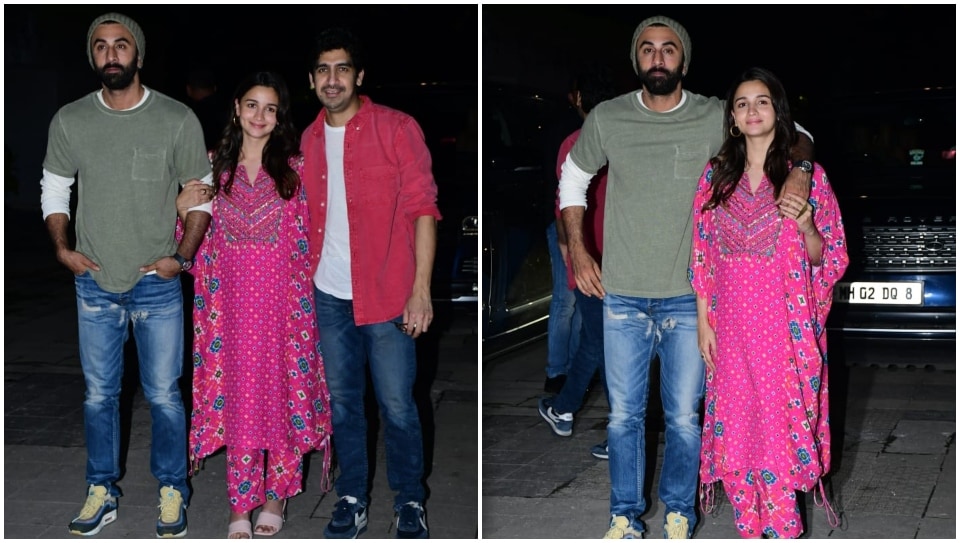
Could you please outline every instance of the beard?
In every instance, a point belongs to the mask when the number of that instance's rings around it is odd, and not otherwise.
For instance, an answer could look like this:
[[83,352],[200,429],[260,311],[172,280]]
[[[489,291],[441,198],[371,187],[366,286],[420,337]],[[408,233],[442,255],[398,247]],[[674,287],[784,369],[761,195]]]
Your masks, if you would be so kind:
[[[682,68],[679,68],[675,71],[671,72],[664,69],[652,69],[641,73],[640,78],[641,82],[646,90],[653,95],[667,95],[675,91],[683,78]],[[654,77],[653,73],[664,74],[665,76]]]
[[[135,58],[129,65],[125,66],[116,63],[104,65],[96,70],[97,74],[100,78],[102,83],[110,90],[120,90],[129,87],[138,71],[137,61]],[[120,72],[108,73],[105,71],[110,68],[120,68]]]

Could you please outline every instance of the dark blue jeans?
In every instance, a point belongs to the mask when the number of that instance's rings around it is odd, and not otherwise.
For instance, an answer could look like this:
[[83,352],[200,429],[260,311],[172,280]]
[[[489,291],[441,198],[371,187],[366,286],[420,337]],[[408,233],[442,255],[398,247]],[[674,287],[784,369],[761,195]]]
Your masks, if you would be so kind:
[[319,338],[331,401],[334,449],[337,455],[340,474],[335,483],[338,496],[353,496],[364,504],[369,503],[368,492],[367,426],[364,408],[366,368],[370,369],[374,391],[384,425],[387,473],[390,488],[396,493],[395,506],[411,501],[423,502],[423,442],[419,415],[413,395],[417,366],[414,339],[398,330],[394,323],[402,321],[402,315],[383,323],[359,326],[355,325],[352,300],[339,299],[314,288]]
[[595,373],[599,370],[600,377],[604,390],[604,397],[607,397],[604,362],[603,337],[603,299],[583,295],[579,289],[574,289],[576,300],[576,306],[581,315],[579,347],[567,373],[567,378],[562,389],[552,402],[554,410],[561,413],[573,413],[580,409],[586,391]]
[[578,348],[580,334],[581,316],[576,305],[576,298],[572,290],[568,288],[566,267],[559,244],[555,221],[547,229],[547,241],[551,263],[552,279],[552,295],[548,323],[548,347],[546,373],[550,379],[567,373]]

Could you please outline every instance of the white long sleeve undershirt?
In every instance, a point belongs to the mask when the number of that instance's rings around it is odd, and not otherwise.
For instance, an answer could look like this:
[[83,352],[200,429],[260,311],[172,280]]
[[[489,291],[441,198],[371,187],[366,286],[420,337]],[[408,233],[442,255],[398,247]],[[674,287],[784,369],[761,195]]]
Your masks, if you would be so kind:
[[[43,176],[40,182],[41,186],[41,207],[44,220],[51,214],[62,213],[70,217],[70,205],[71,187],[74,182],[74,178],[63,177],[43,169]],[[203,211],[212,215],[212,203],[208,202],[188,209],[188,211]],[[205,184],[213,186],[212,173],[209,173],[200,180]]]
[[573,161],[569,153],[568,153],[561,167],[561,177],[559,185],[560,207],[561,210],[566,207],[577,206],[587,207],[587,200],[586,195],[588,187],[593,175],[580,169]]

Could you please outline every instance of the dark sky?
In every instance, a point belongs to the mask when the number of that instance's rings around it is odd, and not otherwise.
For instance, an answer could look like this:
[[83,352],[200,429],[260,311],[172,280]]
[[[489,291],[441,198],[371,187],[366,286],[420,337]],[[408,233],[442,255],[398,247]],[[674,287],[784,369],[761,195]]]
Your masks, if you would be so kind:
[[349,26],[362,38],[368,51],[366,82],[373,84],[421,80],[476,80],[477,5],[453,6],[259,5],[232,4],[215,6],[189,5],[143,6],[138,5],[4,6],[5,32],[5,64],[37,65],[69,76],[69,81],[60,80],[64,95],[82,94],[100,86],[88,65],[84,45],[87,28],[95,17],[113,10],[134,18],[144,29],[146,44],[142,81],[172,95],[181,94],[185,75],[192,67],[205,66],[213,68],[222,82],[221,88],[230,93],[244,74],[265,68],[283,73],[291,89],[307,89],[307,59],[312,37],[327,26]]
[[805,5],[770,5],[697,6],[693,5],[543,6],[482,6],[483,79],[522,83],[564,92],[570,67],[586,61],[604,61],[619,74],[625,92],[638,86],[629,61],[630,40],[637,23],[649,16],[666,15],[680,22],[688,30],[692,41],[691,66],[683,88],[707,95],[723,95],[731,81],[744,69],[754,65],[768,68],[779,76],[791,94],[837,94],[865,87],[871,90],[923,86],[955,86],[956,5],[872,5],[850,6]]

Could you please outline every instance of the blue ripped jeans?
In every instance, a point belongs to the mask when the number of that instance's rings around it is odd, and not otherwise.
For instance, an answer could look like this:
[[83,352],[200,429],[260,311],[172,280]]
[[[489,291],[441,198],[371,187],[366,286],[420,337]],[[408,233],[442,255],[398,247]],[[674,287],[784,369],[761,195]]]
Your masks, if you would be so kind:
[[165,279],[155,274],[144,275],[131,290],[121,293],[111,293],[100,288],[90,273],[75,277],[78,313],[80,358],[85,381],[84,422],[88,458],[85,481],[90,485],[105,486],[111,495],[120,496],[115,484],[121,474],[119,401],[124,363],[123,354],[131,323],[136,344],[141,386],[151,408],[152,430],[150,468],[160,487],[170,486],[180,491],[185,503],[189,503],[190,491],[187,485],[187,457],[186,418],[178,381],[182,374],[184,355],[184,325],[182,292],[180,278]]
[[665,513],[678,512],[687,517],[691,534],[696,522],[695,506],[698,476],[700,445],[699,407],[704,391],[704,365],[698,352],[696,299],[693,294],[661,299],[620,296],[607,293],[604,299],[604,340],[606,381],[611,412],[607,428],[611,485],[611,514],[637,518],[648,509],[643,494],[646,457],[645,431],[647,402],[649,395],[651,361],[660,356],[660,388],[666,426],[664,459],[659,482],[659,498],[666,506]]

